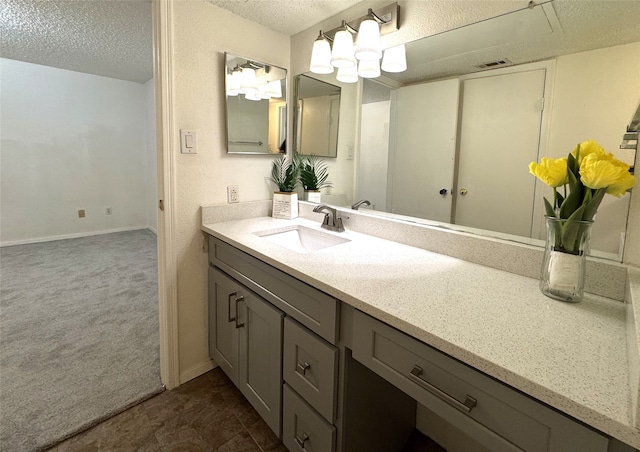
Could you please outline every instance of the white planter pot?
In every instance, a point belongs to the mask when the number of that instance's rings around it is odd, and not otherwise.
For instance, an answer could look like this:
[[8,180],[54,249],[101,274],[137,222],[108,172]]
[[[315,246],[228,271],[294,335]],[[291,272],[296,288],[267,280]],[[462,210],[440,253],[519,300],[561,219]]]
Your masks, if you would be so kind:
[[305,200],[309,202],[317,203],[321,203],[321,191],[319,190],[305,190],[304,194],[305,196]]
[[275,192],[273,198],[272,217],[277,218],[290,219],[294,219],[298,217],[298,195],[294,192]]

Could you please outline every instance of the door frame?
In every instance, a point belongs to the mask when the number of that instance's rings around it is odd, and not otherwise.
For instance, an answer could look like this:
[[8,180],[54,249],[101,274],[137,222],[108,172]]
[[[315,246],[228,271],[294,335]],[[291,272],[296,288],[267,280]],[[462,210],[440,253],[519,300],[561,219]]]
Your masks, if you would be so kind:
[[175,160],[173,150],[175,133],[172,101],[173,97],[172,69],[172,25],[173,6],[170,0],[152,0],[154,73],[156,123],[156,142],[158,197],[158,275],[160,366],[161,381],[168,390],[179,386],[178,314],[177,303],[177,259],[175,247],[176,224],[175,217]]
[[[552,59],[533,63],[523,64],[459,76],[460,86],[460,98],[459,111],[461,115],[464,96],[464,81],[468,80],[543,69],[545,73],[543,94],[544,100],[540,128],[537,161],[548,155],[548,146],[550,135],[551,116],[554,88],[556,60]],[[534,198],[531,222],[531,239],[542,239],[541,233],[545,230],[543,200],[545,185],[535,178]],[[455,171],[454,180],[454,189],[457,193],[457,171],[459,154],[461,121],[458,126],[456,149],[456,160],[454,164]],[[455,196],[451,212],[455,212]],[[536,218],[542,218],[539,222],[535,221]]]

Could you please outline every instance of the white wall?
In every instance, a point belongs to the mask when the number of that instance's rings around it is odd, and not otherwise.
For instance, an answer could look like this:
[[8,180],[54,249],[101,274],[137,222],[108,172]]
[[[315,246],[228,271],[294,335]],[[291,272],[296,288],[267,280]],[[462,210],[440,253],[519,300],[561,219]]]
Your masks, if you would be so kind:
[[359,158],[357,188],[357,198],[366,199],[372,203],[371,207],[363,206],[363,208],[372,208],[383,211],[387,210],[387,182],[389,151],[389,132],[391,101],[362,104],[360,144],[361,149],[366,149],[366,159]]
[[[0,93],[1,182],[0,242],[6,244],[147,226],[147,214],[145,208],[146,189],[144,179],[145,121],[144,89],[142,84],[74,72],[0,58],[0,77],[2,81]],[[78,208],[86,211],[86,218],[78,218]],[[105,207],[113,208],[113,215],[105,215]]]
[[[176,230],[177,279],[180,379],[186,381],[211,367],[208,356],[207,287],[207,256],[203,248],[200,205],[226,203],[226,186],[238,185],[240,201],[263,200],[272,198],[273,186],[264,180],[269,174],[274,156],[226,155],[225,124],[224,55],[225,51],[285,68],[289,68],[289,37],[265,28],[206,2],[171,2],[173,38],[173,104],[175,141],[172,145],[175,168],[176,194],[175,204]],[[179,128],[198,130],[198,155],[184,155],[179,153]]]
[[146,221],[149,228],[157,233],[157,206],[158,202],[157,187],[157,159],[156,140],[155,109],[155,92],[154,79],[152,78],[144,84],[145,98],[145,131],[146,135],[145,140],[145,177],[146,195],[145,199],[146,211]]

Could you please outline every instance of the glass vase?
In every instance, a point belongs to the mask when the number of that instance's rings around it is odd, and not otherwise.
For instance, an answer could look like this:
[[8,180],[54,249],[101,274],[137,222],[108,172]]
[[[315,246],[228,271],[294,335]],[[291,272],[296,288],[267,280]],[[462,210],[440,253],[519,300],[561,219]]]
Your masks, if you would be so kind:
[[540,289],[546,296],[558,300],[570,302],[578,302],[582,300],[584,292],[586,269],[586,257],[590,250],[590,238],[593,221],[584,221],[564,220],[546,216],[546,238],[544,258],[541,270]]

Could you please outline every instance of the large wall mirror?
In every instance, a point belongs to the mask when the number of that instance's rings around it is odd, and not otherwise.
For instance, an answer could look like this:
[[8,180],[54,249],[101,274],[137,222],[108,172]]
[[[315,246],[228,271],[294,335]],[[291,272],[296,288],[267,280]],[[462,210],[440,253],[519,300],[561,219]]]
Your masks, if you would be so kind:
[[307,74],[294,77],[294,103],[296,107],[294,118],[294,150],[302,155],[314,155],[333,158],[337,156],[338,133],[340,113],[341,87],[324,80],[316,74]]
[[[353,166],[353,178],[342,186],[334,185],[332,196],[343,192],[346,206],[364,198],[371,202],[368,213],[394,216],[540,245],[544,229],[542,196],[549,196],[549,189],[528,173],[528,163],[545,156],[564,157],[580,142],[593,138],[618,158],[633,166],[637,150],[620,148],[626,128],[637,109],[640,98],[640,63],[636,58],[629,68],[630,56],[640,54],[639,36],[632,26],[616,28],[615,36],[607,31],[617,19],[628,24],[628,15],[640,17],[640,7],[623,2],[586,2],[577,10],[567,1],[554,1],[406,44],[408,71],[398,74],[385,74],[377,80],[359,80],[361,104],[355,127],[341,118],[339,127],[353,130],[352,142],[359,143],[354,162],[338,157],[334,171],[341,165]],[[630,199],[629,194],[617,199],[608,195],[599,209],[593,232],[592,254],[615,260],[621,259]],[[580,28],[609,38],[587,44]]]
[[225,52],[225,72],[227,143],[227,152],[231,154],[278,154],[286,152],[287,120],[287,71],[283,68]]

